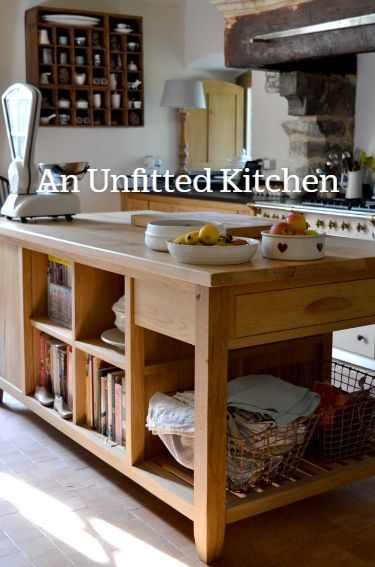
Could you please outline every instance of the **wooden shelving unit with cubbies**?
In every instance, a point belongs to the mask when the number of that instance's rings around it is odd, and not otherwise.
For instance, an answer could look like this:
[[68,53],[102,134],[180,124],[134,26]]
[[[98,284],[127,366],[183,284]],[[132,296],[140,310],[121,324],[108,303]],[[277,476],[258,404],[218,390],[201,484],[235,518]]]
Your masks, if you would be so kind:
[[[29,83],[39,88],[42,94],[41,126],[82,127],[105,126],[144,126],[143,33],[143,21],[142,17],[54,8],[38,6],[27,11],[25,16],[26,28],[26,78]],[[95,18],[90,25],[83,21],[81,26],[79,19],[83,17]]]
[[[6,391],[56,428],[193,521],[197,551],[203,561],[210,563],[220,556],[227,524],[309,497],[372,475],[375,471],[375,457],[371,452],[358,458],[326,464],[306,457],[296,470],[262,490],[249,492],[244,498],[226,491],[227,455],[227,382],[235,377],[250,374],[273,374],[292,381],[296,367],[317,368],[312,364],[332,356],[332,331],[375,322],[375,254],[370,244],[349,239],[336,239],[328,243],[329,253],[322,262],[285,262],[264,259],[259,251],[250,264],[238,266],[202,266],[178,264],[168,255],[144,248],[144,230],[131,226],[127,212],[80,216],[71,226],[66,223],[26,225],[5,221],[0,224],[0,262],[7,267],[0,279],[0,294],[3,299],[0,309],[0,393]],[[107,442],[102,434],[88,426],[86,356],[92,355],[125,371],[126,395],[126,447]],[[147,430],[145,424],[149,400],[156,391],[166,393],[195,388],[194,474],[176,463],[158,437]],[[53,410],[41,406],[33,396],[40,375],[39,336],[42,331],[71,346],[73,365],[73,420],[65,421]],[[48,319],[47,263],[49,254],[70,260],[72,268],[72,328],[68,329]],[[100,340],[101,333],[114,325],[113,303],[125,293],[125,350],[114,349]],[[307,371],[304,378],[309,386],[319,377],[316,370]]]

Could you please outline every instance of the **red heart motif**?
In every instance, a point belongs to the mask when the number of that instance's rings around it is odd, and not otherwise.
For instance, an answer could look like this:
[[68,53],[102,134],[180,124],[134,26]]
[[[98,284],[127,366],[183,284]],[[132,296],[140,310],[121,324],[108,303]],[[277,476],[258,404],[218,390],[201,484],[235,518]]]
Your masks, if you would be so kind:
[[283,253],[287,250],[288,246],[287,244],[278,243],[278,248],[281,253]]
[[321,252],[323,248],[323,243],[319,242],[317,244],[317,248],[319,252]]

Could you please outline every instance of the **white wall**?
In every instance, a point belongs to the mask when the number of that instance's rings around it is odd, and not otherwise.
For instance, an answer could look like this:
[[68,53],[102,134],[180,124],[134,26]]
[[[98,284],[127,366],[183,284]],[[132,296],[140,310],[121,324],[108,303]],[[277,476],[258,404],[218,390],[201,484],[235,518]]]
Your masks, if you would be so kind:
[[288,104],[286,99],[277,93],[272,94],[265,92],[265,72],[261,71],[254,71],[252,74],[252,158],[254,159],[267,157],[276,159],[276,167],[274,173],[281,175],[281,167],[288,167],[289,143],[289,139],[281,126],[284,121],[292,119],[288,114]]
[[358,74],[356,104],[355,129],[355,145],[356,151],[364,151],[369,155],[375,155],[375,53],[363,54],[358,56]]
[[215,68],[223,69],[225,65],[224,60],[224,15],[218,11],[216,7],[211,4],[209,0],[185,0],[185,63],[186,67],[197,68]]

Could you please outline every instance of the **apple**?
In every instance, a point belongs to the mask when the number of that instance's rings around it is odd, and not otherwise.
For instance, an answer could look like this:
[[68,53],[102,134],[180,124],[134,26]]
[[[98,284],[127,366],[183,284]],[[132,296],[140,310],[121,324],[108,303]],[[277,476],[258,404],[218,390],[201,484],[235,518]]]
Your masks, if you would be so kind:
[[300,233],[304,233],[307,227],[306,221],[304,215],[300,213],[291,213],[287,218],[286,220],[287,224],[291,227],[292,233],[293,234]]
[[292,228],[289,223],[282,221],[284,222],[278,222],[273,225],[269,230],[269,234],[280,235],[292,235]]

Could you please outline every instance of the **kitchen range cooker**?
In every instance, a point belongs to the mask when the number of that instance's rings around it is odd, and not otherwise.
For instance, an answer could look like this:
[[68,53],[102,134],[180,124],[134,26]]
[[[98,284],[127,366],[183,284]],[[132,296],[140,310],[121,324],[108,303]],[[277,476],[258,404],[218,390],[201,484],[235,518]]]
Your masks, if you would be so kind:
[[283,220],[289,213],[294,211],[303,212],[310,228],[324,230],[328,235],[340,236],[370,240],[375,240],[375,199],[357,200],[350,200],[340,197],[334,199],[326,200],[319,198],[311,198],[307,200],[299,200],[282,197],[279,198],[264,196],[254,200],[249,206],[257,216],[268,219]]

